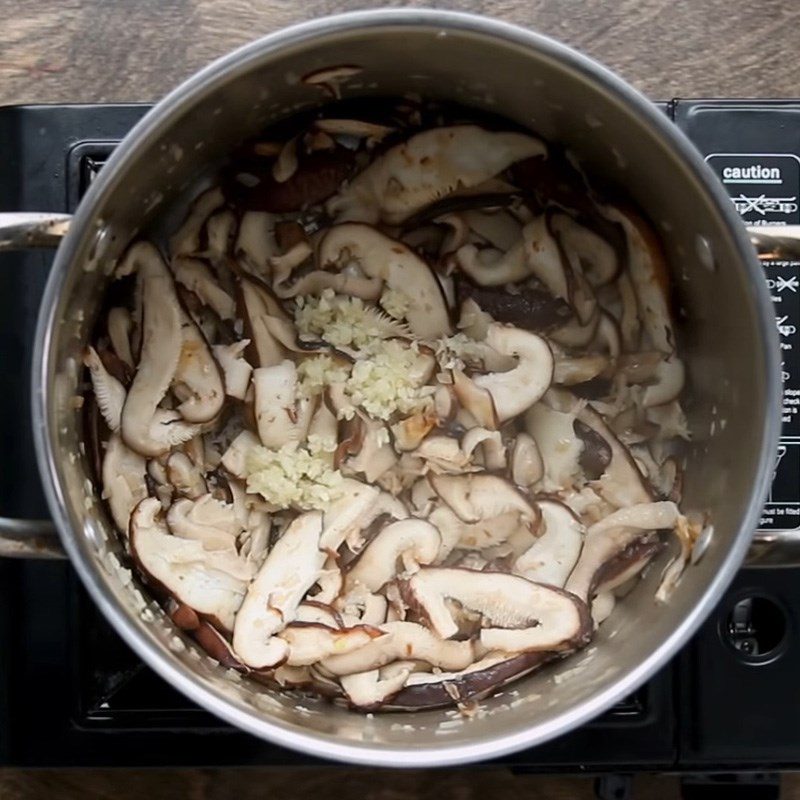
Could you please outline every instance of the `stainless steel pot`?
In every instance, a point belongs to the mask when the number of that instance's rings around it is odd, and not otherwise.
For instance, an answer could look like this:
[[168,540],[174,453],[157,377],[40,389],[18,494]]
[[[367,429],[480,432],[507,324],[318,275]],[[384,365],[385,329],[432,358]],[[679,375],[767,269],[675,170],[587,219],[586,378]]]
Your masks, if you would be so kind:
[[[52,514],[64,548],[99,608],[144,661],[187,696],[228,722],[265,739],[318,756],[366,764],[398,766],[431,766],[483,760],[544,742],[596,716],[645,681],[679,649],[714,606],[747,553],[772,474],[778,436],[780,381],[778,341],[772,306],[751,242],[727,197],[689,142],[643,97],[598,64],[552,40],[512,26],[474,16],[436,11],[403,10],[350,13],[297,26],[254,42],[198,73],[157,105],[125,139],[84,198],[57,253],[40,311],[33,368],[33,415],[39,464]],[[322,102],[319,90],[298,81],[305,72],[342,63],[359,64],[365,71],[342,86],[344,96],[416,92],[496,111],[568,146],[590,170],[625,185],[663,234],[685,318],[680,335],[692,385],[687,410],[693,434],[686,475],[686,506],[711,512],[715,533],[702,560],[690,569],[666,606],[652,600],[660,570],[654,569],[601,628],[593,645],[559,666],[542,670],[485,703],[478,717],[464,723],[441,712],[367,717],[321,702],[272,693],[232,677],[186,642],[120,563],[120,545],[91,480],[82,442],[81,417],[73,401],[78,389],[80,358],[113,262],[130,240],[145,229],[163,230],[178,220],[192,197],[232,147],[279,117]],[[0,230],[0,246],[52,244],[64,220],[19,224]],[[4,520],[7,549],[20,552],[38,525]],[[51,543],[39,535],[35,545],[51,553]]]

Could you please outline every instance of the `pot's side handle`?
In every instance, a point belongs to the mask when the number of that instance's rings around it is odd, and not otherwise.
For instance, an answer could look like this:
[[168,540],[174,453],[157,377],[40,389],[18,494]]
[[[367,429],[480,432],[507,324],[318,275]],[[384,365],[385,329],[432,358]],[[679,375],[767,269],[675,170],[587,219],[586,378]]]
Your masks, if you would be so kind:
[[[748,566],[800,566],[800,531],[756,531],[746,562]],[[782,259],[800,260],[800,224],[790,226],[754,226],[746,228],[760,260]]]
[[50,520],[23,520],[5,517],[0,517],[0,557],[25,558],[64,558],[65,554],[54,525]]
[[22,212],[0,213],[0,252],[33,248],[56,248],[67,231],[71,217],[65,214]]
[[747,555],[745,565],[749,567],[795,567],[800,566],[800,531],[779,531],[775,532],[763,531],[758,531],[755,535]]
[[791,225],[787,226],[748,226],[747,231],[760,259],[764,260],[773,259],[800,259],[800,225]]
[[[23,213],[0,213],[0,252],[33,248],[55,248],[68,230],[70,216],[65,214]],[[65,557],[56,529],[51,520],[28,520],[0,517],[0,557],[49,558],[61,558]]]

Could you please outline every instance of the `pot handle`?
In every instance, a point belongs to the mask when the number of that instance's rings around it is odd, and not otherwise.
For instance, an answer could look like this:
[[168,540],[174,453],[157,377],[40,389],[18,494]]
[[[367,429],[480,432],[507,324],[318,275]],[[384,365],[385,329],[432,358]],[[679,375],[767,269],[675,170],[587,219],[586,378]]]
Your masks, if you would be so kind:
[[[70,216],[65,214],[31,213],[0,213],[0,252],[36,248],[56,248],[69,227]],[[35,558],[65,558],[64,552],[54,524],[49,520],[28,520],[0,517],[0,557]]]
[[57,532],[53,523],[49,520],[24,520],[5,517],[0,517],[0,557],[50,559],[58,559],[66,557]]
[[763,260],[780,259],[800,259],[800,225],[789,225],[785,226],[748,226],[747,231],[751,241],[757,252],[759,259]]
[[0,213],[0,252],[36,248],[56,248],[67,231],[71,216],[66,214],[23,212]]

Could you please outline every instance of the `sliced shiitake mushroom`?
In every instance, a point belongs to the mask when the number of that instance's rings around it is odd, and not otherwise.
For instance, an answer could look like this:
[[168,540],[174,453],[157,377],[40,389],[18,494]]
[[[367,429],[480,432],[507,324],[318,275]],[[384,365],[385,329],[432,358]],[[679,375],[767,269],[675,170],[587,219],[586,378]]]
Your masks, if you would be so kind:
[[484,473],[461,475],[429,475],[428,479],[435,492],[454,512],[463,522],[472,523],[482,521],[512,511],[517,512],[526,519],[531,520],[538,518],[538,512],[522,493],[501,477]]
[[511,474],[513,482],[517,485],[524,488],[532,486],[541,480],[544,475],[544,462],[540,451],[535,439],[527,433],[519,432],[516,436],[512,447],[511,462]]
[[[337,499],[332,502],[326,511],[324,530],[321,537],[321,547],[329,552],[337,551],[347,539],[350,544],[376,519],[386,512],[397,518],[403,518],[408,515],[402,503],[392,498],[389,502],[383,492],[376,486],[366,484],[351,478],[346,478],[342,481]],[[355,551],[359,551],[360,547],[351,547]]]
[[127,393],[122,383],[107,370],[102,360],[95,349],[89,345],[84,354],[84,365],[88,368],[98,409],[110,431],[118,431],[120,427],[122,411]]
[[459,188],[475,186],[497,175],[516,161],[545,153],[546,149],[541,140],[519,133],[491,132],[473,124],[425,130],[380,155],[327,204],[327,210],[341,221],[350,220],[396,224]]
[[247,674],[250,670],[237,658],[228,640],[217,628],[205,621],[201,621],[197,628],[192,631],[192,636],[208,655],[215,659],[223,667]]
[[519,530],[529,531],[538,530],[539,524],[538,516],[532,520],[523,518],[518,511],[508,511],[471,523],[465,522],[448,506],[440,505],[431,510],[427,519],[438,529],[441,539],[441,544],[436,563],[444,563],[454,550],[483,551],[502,545],[512,538]]
[[676,524],[679,514],[676,506],[672,502],[661,501],[659,502],[648,502],[623,508],[599,521],[588,529],[580,557],[566,584],[566,589],[581,598],[590,599],[603,578],[602,569],[606,563],[610,562],[632,544],[653,531],[672,527]]
[[662,246],[653,228],[638,214],[626,208],[607,206],[603,210],[607,218],[621,225],[626,236],[628,256],[628,274],[634,290],[643,327],[656,349],[669,356],[675,349],[675,336],[669,308],[669,274]]
[[558,501],[549,499],[542,499],[537,503],[542,516],[542,533],[532,546],[516,559],[513,566],[515,572],[532,581],[543,583],[558,587],[563,587],[576,564],[582,549],[586,528],[570,508]]
[[123,534],[127,535],[129,522],[132,513],[139,503],[147,497],[146,472],[146,463],[143,457],[126,446],[118,433],[114,433],[108,440],[103,458],[101,475],[104,498],[107,502],[112,517],[117,527]]
[[[249,271],[263,276],[268,273],[271,258],[278,254],[276,239],[276,224],[275,216],[265,211],[248,211],[242,214],[237,237],[234,248],[236,256],[248,267]],[[230,265],[230,261],[226,260],[226,264]]]
[[224,194],[217,186],[202,193],[195,199],[183,224],[169,240],[169,251],[171,256],[188,255],[198,252],[201,248],[201,233],[208,217],[224,203]]
[[244,481],[247,477],[246,461],[249,453],[254,447],[260,446],[260,442],[257,436],[249,430],[244,430],[235,437],[221,457],[221,463],[230,474]]
[[467,299],[471,299],[485,312],[498,322],[509,324],[522,329],[542,333],[548,332],[565,324],[572,316],[572,311],[567,303],[548,292],[540,289],[522,286],[513,294],[502,288],[482,287],[462,278],[456,282],[457,297],[460,305]]
[[351,706],[363,712],[370,712],[379,709],[402,689],[410,670],[404,670],[388,678],[380,678],[380,670],[372,670],[340,677],[340,684]]
[[283,640],[287,642],[289,648],[286,662],[286,666],[309,666],[335,655],[346,655],[355,650],[361,650],[374,639],[382,635],[380,630],[364,625],[334,628],[320,623],[295,621],[286,626],[278,635]]
[[356,418],[360,418],[361,431],[348,447],[349,457],[339,462],[339,468],[346,474],[362,474],[368,483],[373,483],[380,479],[398,460],[397,454],[389,442],[385,426],[380,422],[359,413]]
[[314,70],[304,75],[301,79],[303,83],[320,88],[333,98],[339,98],[340,94],[339,83],[351,77],[353,77],[363,72],[363,68],[357,65],[345,64],[341,64]]
[[525,415],[525,426],[528,433],[536,442],[543,461],[544,477],[547,483],[546,490],[572,487],[582,469],[581,458],[585,447],[575,431],[576,414],[572,411],[559,411],[542,402],[531,407]]
[[249,667],[261,669],[278,665],[286,661],[289,654],[289,643],[275,635],[291,621],[303,597],[316,581],[327,557],[320,547],[320,539],[323,531],[322,516],[319,512],[306,512],[295,519],[271,550],[255,578],[247,589],[247,593],[237,614],[233,631],[233,648],[238,657]]
[[[296,212],[323,202],[333,195],[352,172],[354,164],[353,153],[345,148],[339,146],[333,150],[318,150],[309,154],[299,153],[297,167],[287,179],[281,182],[276,180],[271,169],[265,170],[263,165],[256,162],[249,164],[240,164],[236,172],[228,178],[225,188],[226,196],[234,205],[247,210],[275,213]],[[248,175],[247,180],[242,180],[241,175]]]
[[466,375],[462,370],[454,369],[451,372],[453,391],[462,408],[468,412],[478,425],[491,430],[496,430],[501,425],[494,398],[488,388],[477,385],[475,381]]
[[123,439],[128,446],[145,456],[158,456],[168,452],[171,447],[191,439],[198,431],[198,427],[183,420],[181,414],[158,408],[173,380],[183,352],[184,342],[181,320],[181,311],[169,271],[154,246],[146,242],[139,242],[130,249],[126,259],[136,266],[143,302],[143,330],[141,351],[134,380],[129,389],[121,417],[120,426]]
[[[627,449],[612,432],[603,419],[591,406],[587,405],[578,412],[577,419],[604,440],[610,452],[610,458],[604,471],[597,480],[597,489],[603,497],[617,507],[648,503],[653,499],[653,492],[646,479],[637,466]],[[602,461],[606,460],[608,456],[602,455]]]
[[221,502],[208,493],[193,500],[185,498],[174,501],[169,508],[166,518],[168,529],[177,537],[199,541],[207,551],[226,550],[235,552],[237,539],[244,527],[237,518],[233,505]]
[[250,343],[248,338],[231,344],[220,344],[212,346],[213,355],[223,373],[224,379],[225,391],[228,396],[241,400],[245,399],[253,370],[251,365],[244,356],[245,351]]
[[297,404],[297,371],[294,361],[284,360],[277,365],[257,368],[253,373],[253,384],[255,391],[255,416],[259,437],[263,445],[268,448],[278,449],[286,443],[299,441]]
[[441,638],[424,626],[413,622],[398,621],[385,623],[378,628],[384,635],[373,639],[366,645],[347,654],[334,655],[322,661],[322,666],[333,675],[345,675],[358,673],[380,668],[400,658],[425,661],[435,667],[446,669],[463,669],[474,660],[474,648],[471,641],[451,641]]
[[331,226],[320,244],[318,257],[320,265],[324,268],[333,265],[344,266],[344,262],[356,262],[367,278],[379,281],[391,289],[403,291],[413,286],[410,305],[405,317],[412,332],[421,339],[430,339],[449,334],[451,330],[449,312],[439,283],[428,264],[402,243],[386,236],[370,225],[354,223]]
[[204,423],[213,420],[220,412],[224,403],[225,393],[223,378],[218,365],[202,332],[192,319],[186,313],[181,313],[181,328],[182,344],[172,383],[173,390],[181,402],[176,409],[185,420],[196,423]]
[[683,362],[675,356],[671,356],[662,360],[656,368],[653,383],[645,387],[642,399],[643,407],[648,408],[665,404],[676,399],[684,387],[685,373]]
[[567,214],[556,214],[551,217],[550,224],[551,230],[559,239],[562,246],[566,252],[578,259],[583,273],[594,287],[606,286],[619,275],[622,265],[618,249],[603,236],[590,228],[584,226]]
[[553,653],[527,652],[520,655],[490,654],[461,671],[455,672],[421,673],[407,676],[403,688],[381,706],[388,710],[414,710],[431,709],[481,699],[496,691],[506,684],[527,674],[555,657]]
[[439,532],[431,523],[420,519],[411,518],[394,522],[383,528],[367,546],[355,562],[348,570],[345,579],[345,592],[359,584],[371,592],[376,592],[396,576],[398,569],[398,561],[402,560],[404,569],[414,568],[418,565],[431,564],[438,556],[441,543]]
[[488,649],[509,652],[538,649],[550,651],[580,646],[587,640],[591,630],[588,611],[584,603],[574,595],[554,587],[532,582],[517,575],[455,568],[441,568],[425,567],[409,578],[398,581],[403,598],[410,609],[445,640],[458,633],[458,626],[445,600],[450,599],[482,615],[481,643]]
[[491,395],[499,422],[504,422],[525,411],[537,402],[548,388],[552,380],[554,365],[552,352],[545,339],[534,333],[497,324],[489,325],[486,340],[488,345],[503,355],[513,356],[518,359],[517,366],[509,371],[476,376],[473,380],[477,388],[485,390]]
[[121,360],[132,370],[134,366],[134,360],[131,345],[131,335],[133,322],[129,309],[121,307],[114,307],[109,310],[107,318],[107,330],[110,341],[116,355]]
[[173,260],[173,271],[177,282],[196,295],[204,305],[208,306],[223,320],[233,319],[235,315],[235,301],[216,281],[211,271],[205,263],[199,259],[183,256]]
[[200,541],[177,537],[170,534],[163,520],[161,503],[156,498],[145,498],[135,508],[130,518],[129,535],[131,554],[137,566],[151,587],[178,600],[225,630],[231,630],[253,574],[250,566],[235,553],[226,550],[214,551],[206,550]]
[[196,500],[207,492],[207,485],[202,470],[185,452],[175,451],[167,458],[165,466],[167,478],[178,494],[191,500]]

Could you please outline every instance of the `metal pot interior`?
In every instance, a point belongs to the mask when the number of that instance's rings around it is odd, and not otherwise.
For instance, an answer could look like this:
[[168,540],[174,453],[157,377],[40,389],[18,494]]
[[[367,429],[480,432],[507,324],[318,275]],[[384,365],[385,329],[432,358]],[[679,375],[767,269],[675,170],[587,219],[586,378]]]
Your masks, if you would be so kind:
[[[39,334],[40,372],[35,376],[40,456],[52,507],[73,561],[94,598],[131,646],[155,669],[185,693],[225,719],[263,737],[322,756],[391,766],[453,763],[486,758],[546,740],[588,719],[631,691],[668,658],[698,625],[738,566],[756,523],[774,445],[777,389],[764,291],[742,238],[731,234],[734,216],[685,154],[689,149],[648,104],[611,76],[556,44],[511,27],[459,15],[407,12],[337,18],[295,28],[252,45],[190,80],[147,117],[108,164],[85,201],[60,252],[44,302]],[[616,609],[587,650],[516,683],[484,703],[475,719],[463,720],[453,711],[364,716],[319,700],[273,693],[220,668],[179,633],[121,563],[121,547],[94,487],[82,441],[82,418],[72,399],[79,392],[80,356],[115,258],[136,234],[170,228],[234,146],[285,115],[326,102],[320,90],[299,80],[308,71],[343,63],[358,64],[365,71],[342,84],[344,97],[417,93],[499,113],[570,149],[589,173],[625,187],[654,223],[666,242],[680,316],[681,351],[689,368],[691,399],[686,403],[692,434],[685,485],[685,507],[710,511],[716,531],[703,559],[689,570],[669,604],[657,606],[653,597],[666,556]]]

